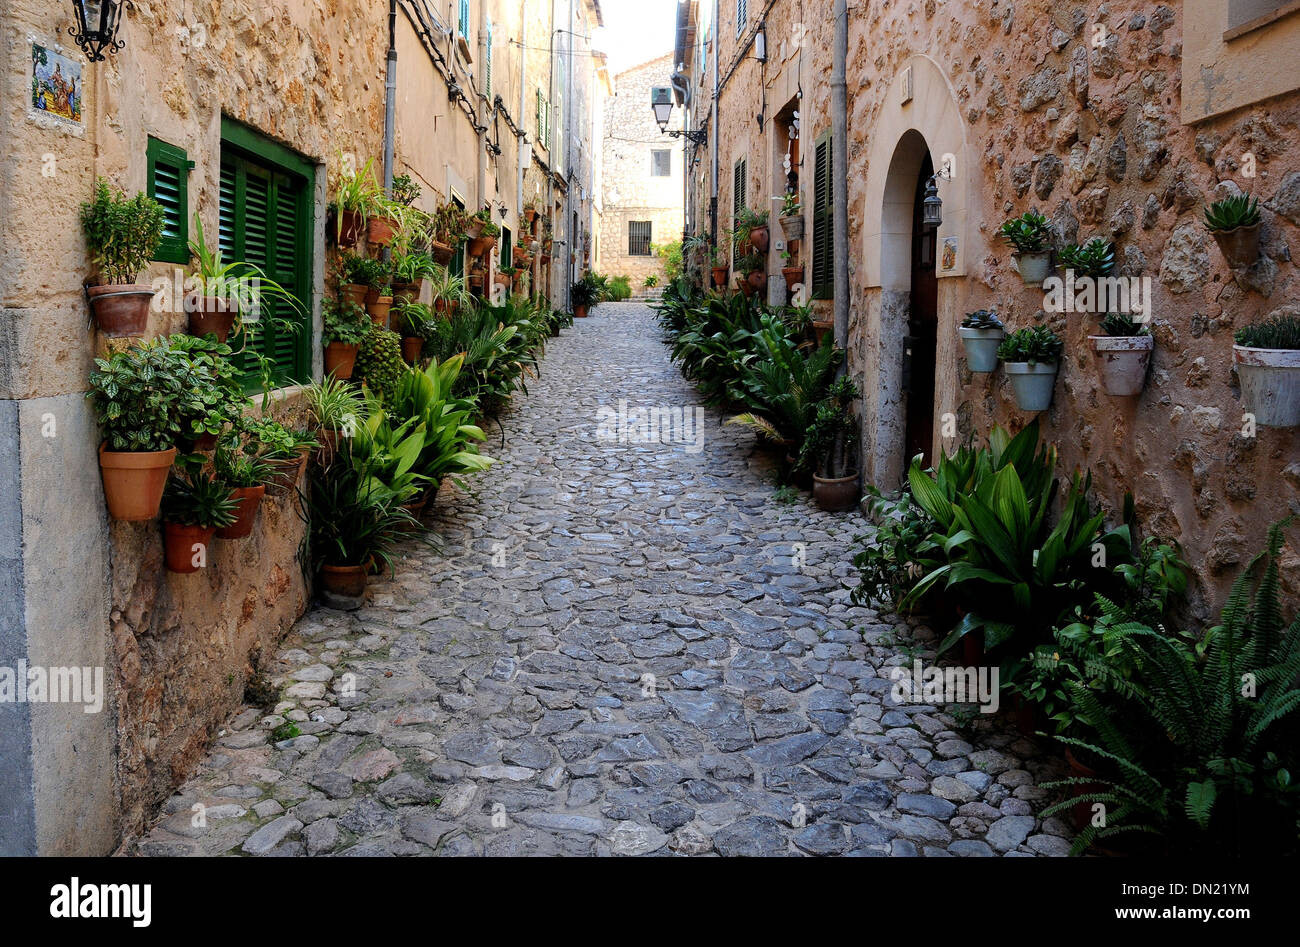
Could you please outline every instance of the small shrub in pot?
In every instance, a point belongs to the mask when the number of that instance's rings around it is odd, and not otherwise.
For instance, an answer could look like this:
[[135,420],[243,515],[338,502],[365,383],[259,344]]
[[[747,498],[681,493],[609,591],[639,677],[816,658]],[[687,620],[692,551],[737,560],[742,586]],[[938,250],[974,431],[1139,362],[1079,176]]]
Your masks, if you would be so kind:
[[99,331],[111,336],[143,336],[146,330],[148,315],[154,292],[150,285],[135,282],[151,261],[161,239],[164,225],[164,210],[158,202],[141,193],[129,199],[121,189],[115,193],[103,177],[96,179],[94,199],[82,205],[80,214],[82,229],[99,276],[100,284],[86,288]]
[[1046,410],[1050,405],[1060,359],[1063,352],[1063,342],[1046,324],[1015,330],[999,344],[997,354],[1011,380],[1018,408],[1034,412]]
[[1204,213],[1206,226],[1218,245],[1225,259],[1233,269],[1249,268],[1257,261],[1259,253],[1259,236],[1261,221],[1257,199],[1245,194],[1237,194],[1215,201],[1207,207]]
[[1046,217],[1032,210],[1021,216],[1005,221],[998,231],[999,236],[1014,248],[1013,259],[1025,285],[1041,285],[1051,271],[1052,232]]

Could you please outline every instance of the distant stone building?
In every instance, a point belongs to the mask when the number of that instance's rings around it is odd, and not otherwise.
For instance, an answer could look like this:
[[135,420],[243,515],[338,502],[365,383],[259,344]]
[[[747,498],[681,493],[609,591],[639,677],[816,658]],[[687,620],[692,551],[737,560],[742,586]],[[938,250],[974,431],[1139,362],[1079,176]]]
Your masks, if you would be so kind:
[[[606,275],[629,275],[634,290],[640,288],[648,276],[657,275],[662,282],[663,266],[652,247],[680,240],[683,228],[684,162],[681,140],[661,134],[650,105],[651,88],[669,85],[673,69],[673,55],[668,53],[614,76],[614,94],[605,105],[602,205],[603,219],[595,268]],[[670,128],[680,128],[679,112]]]

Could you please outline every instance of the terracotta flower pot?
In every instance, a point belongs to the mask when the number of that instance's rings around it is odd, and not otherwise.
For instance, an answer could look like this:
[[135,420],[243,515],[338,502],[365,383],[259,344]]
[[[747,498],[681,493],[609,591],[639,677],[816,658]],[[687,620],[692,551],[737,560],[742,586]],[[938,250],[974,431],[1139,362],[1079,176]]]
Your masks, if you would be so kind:
[[322,427],[315,434],[320,446],[315,451],[317,463],[322,466],[328,466],[333,460],[337,452],[338,445],[343,435],[339,429]]
[[401,342],[403,359],[409,363],[414,364],[419,360],[423,348],[424,340],[421,336],[410,336],[403,337]]
[[1088,336],[1089,343],[1096,356],[1096,366],[1103,388],[1108,395],[1124,397],[1142,393],[1155,339],[1149,335],[1136,336]]
[[763,271],[755,270],[746,275],[746,282],[756,291],[766,288],[767,282],[767,275]]
[[576,318],[586,318],[588,315],[588,307],[585,305],[576,305],[574,308],[574,314]]
[[369,292],[369,287],[364,284],[343,284],[341,287],[341,292],[345,301],[360,306],[364,306]]
[[1259,254],[1259,240],[1261,224],[1257,223],[1251,226],[1241,226],[1228,231],[1211,231],[1213,236],[1229,266],[1234,269],[1243,269],[1251,267],[1257,262]]
[[833,320],[814,320],[812,324],[815,340],[818,346],[821,345],[826,335],[834,333],[834,324]]
[[377,216],[368,221],[367,241],[371,244],[378,246],[386,246],[392,241],[395,230],[395,222],[388,217]]
[[198,571],[200,567],[193,562],[201,551],[206,562],[208,548],[215,532],[213,527],[193,526],[164,522],[164,539],[165,565],[168,571],[183,574],[191,574]]
[[196,300],[187,299],[185,304],[188,320],[188,334],[201,337],[212,333],[220,344],[227,342],[231,330],[238,315],[238,305],[222,297],[202,297]]
[[152,287],[145,284],[109,284],[88,287],[87,291],[97,327],[105,335],[115,337],[142,337],[147,331],[148,316],[154,293]]
[[435,240],[431,242],[430,251],[432,257],[437,264],[445,266],[450,263],[454,252],[453,248],[449,245]]
[[537,217],[537,210],[527,209],[523,212],[526,220],[529,225],[533,223]]
[[813,496],[818,507],[824,511],[835,512],[849,511],[856,508],[861,497],[858,473],[840,478],[823,478],[814,474],[813,479]]
[[359,597],[365,593],[367,582],[367,567],[363,565],[359,566],[335,566],[326,564],[321,566],[320,577],[323,587],[334,594],[352,597]]
[[728,267],[712,267],[712,277],[715,287],[720,289],[725,288],[727,283]]
[[781,271],[787,287],[789,290],[793,291],[794,287],[803,283],[803,278],[804,270],[801,265],[796,267],[783,267]]
[[366,307],[368,313],[373,323],[383,326],[387,326],[389,314],[393,298],[390,296],[382,296],[371,302],[367,302]]
[[352,377],[359,348],[357,344],[348,344],[337,342],[331,342],[325,347],[324,360],[324,370],[327,375],[332,375],[339,380],[346,380]]
[[217,445],[218,435],[214,433],[206,433],[196,438],[190,439],[187,443],[187,448],[189,452],[199,452],[212,451]]
[[269,459],[265,461],[271,472],[265,484],[265,495],[279,496],[294,490],[306,466],[311,450],[304,448],[291,457]]
[[338,211],[338,240],[340,245],[354,245],[360,236],[362,224],[362,218],[358,212],[349,210]]
[[223,539],[236,539],[248,537],[253,529],[260,503],[266,491],[265,484],[252,487],[242,487],[232,490],[231,498],[235,500],[238,505],[235,522],[228,526],[217,529],[215,535]]
[[392,301],[394,305],[408,304],[417,300],[422,292],[423,278],[414,282],[406,283],[393,283]]
[[169,472],[178,451],[174,446],[165,451],[147,452],[116,452],[107,450],[105,445],[100,445],[99,458],[106,502],[111,518],[126,521],[147,521],[157,515]]
[[770,234],[768,226],[764,225],[750,230],[749,235],[749,240],[755,250],[760,253],[767,253],[770,243]]
[[486,253],[495,247],[496,243],[496,237],[477,237],[470,240],[468,246],[468,251],[471,256],[480,256]]

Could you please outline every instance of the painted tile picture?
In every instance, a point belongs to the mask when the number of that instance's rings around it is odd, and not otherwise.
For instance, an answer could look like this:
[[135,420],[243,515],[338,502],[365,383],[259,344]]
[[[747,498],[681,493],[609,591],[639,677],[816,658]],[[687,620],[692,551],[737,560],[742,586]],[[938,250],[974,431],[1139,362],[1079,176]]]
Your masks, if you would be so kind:
[[31,108],[35,111],[48,113],[66,121],[78,124],[82,123],[82,95],[81,64],[33,42],[32,51]]

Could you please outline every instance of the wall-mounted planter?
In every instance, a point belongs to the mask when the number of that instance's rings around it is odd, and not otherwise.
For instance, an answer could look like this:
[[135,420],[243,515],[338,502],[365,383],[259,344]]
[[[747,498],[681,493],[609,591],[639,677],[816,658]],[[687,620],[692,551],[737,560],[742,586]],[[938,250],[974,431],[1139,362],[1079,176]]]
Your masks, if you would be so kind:
[[110,516],[122,521],[147,521],[157,515],[170,469],[178,452],[174,446],[165,451],[143,452],[116,452],[107,450],[102,444],[98,453],[106,501]]
[[154,293],[152,287],[146,284],[107,284],[86,287],[97,328],[105,335],[115,337],[140,337],[146,333],[148,317]]
[[754,270],[747,274],[745,278],[749,286],[755,291],[760,291],[766,288],[767,282],[767,274],[760,270]]
[[1138,395],[1143,389],[1155,341],[1151,335],[1133,336],[1089,336],[1088,340],[1095,355],[1098,374],[1103,388],[1110,396],[1124,397]]
[[1005,362],[1004,369],[1011,380],[1017,405],[1020,410],[1036,412],[1047,410],[1051,403],[1058,367],[1056,362]]
[[391,296],[377,296],[372,300],[368,300],[366,304],[367,311],[373,323],[382,326],[386,326],[393,299]]
[[767,252],[770,244],[770,235],[768,226],[763,226],[754,228],[749,231],[749,240],[755,250],[761,254]]
[[449,264],[454,254],[454,249],[449,245],[435,240],[430,242],[430,252],[432,257],[437,264],[444,266]]
[[188,320],[188,333],[195,336],[214,334],[218,342],[223,344],[227,341],[238,313],[237,304],[222,297],[203,297],[196,300],[187,298],[185,304]]
[[266,495],[280,496],[296,489],[298,483],[305,471],[312,452],[310,448],[302,448],[293,457],[272,458],[264,461],[271,470],[265,484]]
[[1040,286],[1051,272],[1051,251],[1017,253],[1012,256],[1013,264],[1020,275],[1025,285]]
[[350,246],[355,244],[360,237],[362,226],[362,218],[358,212],[349,210],[339,211],[338,241],[341,246]]
[[364,306],[369,292],[369,287],[365,284],[342,284],[341,291],[343,297],[346,302],[359,306]]
[[804,271],[802,266],[794,267],[783,267],[781,271],[787,287],[792,290],[797,285],[802,284]]
[[169,522],[164,522],[164,540],[165,564],[168,571],[183,574],[193,574],[201,568],[193,563],[199,552],[195,547],[202,547],[205,552],[210,545],[215,531],[213,527],[192,526]]
[[421,336],[402,337],[401,344],[403,357],[405,361],[411,364],[415,364],[419,359],[423,348],[424,340]]
[[224,539],[235,539],[246,538],[252,533],[260,503],[266,491],[265,484],[252,487],[242,487],[232,490],[231,498],[237,503],[235,523],[217,529],[215,536]]
[[779,218],[782,229],[787,241],[798,241],[804,239],[805,229],[805,220],[802,214],[785,216]]
[[997,369],[997,348],[1006,334],[1002,328],[983,329],[959,327],[958,332],[965,349],[968,368],[974,373],[991,373]]
[[339,380],[347,380],[352,377],[359,348],[357,344],[348,344],[337,342],[331,342],[325,347],[324,360],[324,370],[326,375],[332,375]]
[[418,300],[421,294],[424,280],[423,278],[410,283],[393,283],[393,304],[399,304],[413,302]]
[[1300,350],[1254,348],[1234,345],[1233,356],[1240,384],[1242,401],[1247,411],[1253,414],[1257,425],[1282,428],[1300,426]]
[[726,287],[728,271],[728,267],[712,267],[712,277],[715,288],[722,289]]
[[1243,269],[1251,267],[1257,262],[1259,254],[1259,242],[1261,222],[1250,226],[1242,226],[1226,231],[1213,230],[1211,232],[1229,266],[1234,269]]
[[392,219],[385,217],[374,217],[369,220],[368,225],[367,239],[369,243],[378,246],[386,246],[391,243],[395,232],[395,223]]

